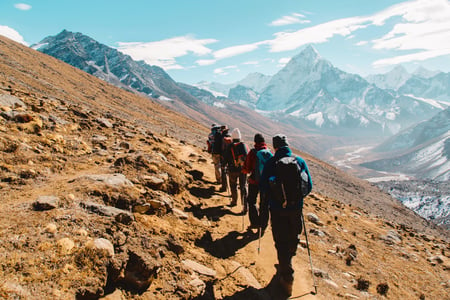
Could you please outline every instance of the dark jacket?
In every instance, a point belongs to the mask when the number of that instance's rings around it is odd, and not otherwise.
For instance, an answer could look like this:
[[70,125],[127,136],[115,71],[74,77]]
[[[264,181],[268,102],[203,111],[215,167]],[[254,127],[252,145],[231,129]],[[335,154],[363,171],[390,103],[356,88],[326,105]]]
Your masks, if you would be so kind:
[[282,210],[284,209],[289,210],[298,209],[302,208],[303,204],[303,200],[299,202],[299,206],[294,208],[282,208],[281,204],[276,200],[270,188],[269,179],[270,177],[275,176],[275,164],[278,159],[289,156],[295,156],[298,163],[302,171],[304,170],[307,174],[309,178],[309,191],[313,190],[312,189],[312,180],[307,166],[305,161],[300,157],[294,155],[288,146],[285,146],[278,149],[275,153],[274,157],[268,160],[268,161],[264,167],[263,171],[259,185],[261,193],[265,193],[268,198],[268,205],[271,210]]
[[251,149],[251,150],[247,156],[242,172],[246,174],[250,174],[250,176],[248,180],[249,184],[253,184],[256,185],[260,183],[255,179],[256,158],[257,160],[256,153],[257,151],[268,148],[265,142],[260,142],[262,143],[255,143],[255,145],[253,149]]
[[214,136],[214,141],[212,149],[212,153],[215,154],[221,154],[222,152],[222,135],[220,131],[217,131]]

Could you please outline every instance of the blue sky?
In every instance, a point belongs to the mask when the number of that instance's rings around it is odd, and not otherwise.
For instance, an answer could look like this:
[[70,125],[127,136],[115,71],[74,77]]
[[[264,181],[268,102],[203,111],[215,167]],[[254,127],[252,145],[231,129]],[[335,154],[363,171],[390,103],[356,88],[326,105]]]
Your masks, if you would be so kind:
[[400,63],[411,72],[420,66],[433,70],[450,71],[450,0],[414,0],[410,1],[378,0],[183,0],[146,1],[142,0],[117,1],[113,0],[68,1],[32,0],[22,1],[2,0],[0,4],[0,34],[27,45],[36,44],[48,35],[55,35],[64,29],[85,34],[138,60],[144,60],[149,64],[161,66],[177,81],[193,84],[202,80],[230,83],[241,79],[251,72],[273,75],[308,44],[312,44],[324,58],[345,71],[362,75],[387,72]]

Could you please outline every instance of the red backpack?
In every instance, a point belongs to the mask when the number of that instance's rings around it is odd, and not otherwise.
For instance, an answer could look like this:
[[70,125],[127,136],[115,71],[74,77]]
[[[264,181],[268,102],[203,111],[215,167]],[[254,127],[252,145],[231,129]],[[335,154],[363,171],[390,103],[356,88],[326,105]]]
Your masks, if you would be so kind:
[[237,142],[239,143],[233,143],[231,146],[231,153],[233,158],[234,166],[239,168],[243,168],[248,153],[248,149],[247,145],[242,142]]

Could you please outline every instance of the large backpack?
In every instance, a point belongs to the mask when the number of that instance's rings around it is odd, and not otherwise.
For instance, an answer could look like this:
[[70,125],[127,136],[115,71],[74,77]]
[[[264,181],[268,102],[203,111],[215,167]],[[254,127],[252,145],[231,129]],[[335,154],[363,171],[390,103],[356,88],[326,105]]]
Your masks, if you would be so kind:
[[241,168],[243,167],[248,153],[248,149],[247,145],[242,142],[237,142],[239,143],[233,143],[231,146],[231,152],[233,160],[233,163],[236,168]]
[[275,199],[284,207],[295,207],[302,206],[304,197],[308,194],[309,190],[308,182],[309,178],[305,171],[302,171],[300,165],[299,165],[295,156],[288,156],[280,159],[275,162],[275,179],[270,180],[271,186]]
[[266,163],[273,155],[269,149],[261,149],[257,151],[256,150],[255,156],[256,154],[256,160],[254,173],[255,175],[255,180],[259,182],[261,177],[264,166]]
[[231,136],[225,135],[227,136],[223,136],[222,141],[222,154],[223,156],[225,152],[228,148],[228,146],[232,144],[232,140]]
[[210,134],[209,133],[207,143],[208,149],[208,153],[212,153],[213,151],[215,140],[215,136],[218,131],[219,131],[220,127],[221,126],[217,126],[212,128]]

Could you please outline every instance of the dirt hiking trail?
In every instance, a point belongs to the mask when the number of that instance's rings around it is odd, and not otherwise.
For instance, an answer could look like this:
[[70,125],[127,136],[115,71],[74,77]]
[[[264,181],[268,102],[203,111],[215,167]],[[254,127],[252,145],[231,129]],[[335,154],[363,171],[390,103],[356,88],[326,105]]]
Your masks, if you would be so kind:
[[[225,192],[218,192],[220,185],[214,184],[215,180],[213,163],[208,154],[204,153],[208,160],[193,164],[193,168],[199,170],[204,173],[202,180],[214,188],[214,192],[204,198],[197,199],[202,202],[202,210],[206,213],[211,212],[209,216],[215,221],[210,233],[214,247],[208,247],[208,251],[215,256],[235,260],[248,269],[258,281],[263,290],[269,285],[276,271],[277,255],[273,241],[270,223],[260,241],[258,241],[258,232],[247,230],[249,223],[248,215],[241,215],[242,205],[239,198],[237,206],[233,207],[227,206],[231,201],[231,195],[229,190]],[[307,250],[299,245],[296,256],[292,259],[295,279],[291,299],[322,299],[319,294],[314,296],[309,294],[314,288]],[[176,144],[172,145],[181,160],[187,160],[198,149],[187,145],[178,149]],[[272,299],[286,299],[286,297],[277,298],[275,290]],[[305,240],[304,232],[301,233],[301,240]],[[239,293],[230,299],[239,297]],[[240,293],[245,296],[245,290]],[[237,271],[238,266],[233,272]]]

